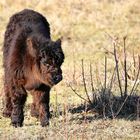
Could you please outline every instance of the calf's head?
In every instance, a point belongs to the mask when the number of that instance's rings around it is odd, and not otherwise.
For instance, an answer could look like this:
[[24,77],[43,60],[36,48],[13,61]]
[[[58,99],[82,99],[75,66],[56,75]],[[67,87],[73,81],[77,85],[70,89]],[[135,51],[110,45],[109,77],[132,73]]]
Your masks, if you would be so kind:
[[34,36],[27,39],[27,45],[28,51],[31,57],[33,58],[34,62],[34,66],[32,71],[35,76],[37,79],[38,80],[51,87],[54,85],[55,85],[61,81],[62,79],[62,73],[61,66],[64,60],[64,54],[61,47],[61,40],[59,39],[56,41],[52,41],[51,39],[47,39],[43,37],[39,36]]

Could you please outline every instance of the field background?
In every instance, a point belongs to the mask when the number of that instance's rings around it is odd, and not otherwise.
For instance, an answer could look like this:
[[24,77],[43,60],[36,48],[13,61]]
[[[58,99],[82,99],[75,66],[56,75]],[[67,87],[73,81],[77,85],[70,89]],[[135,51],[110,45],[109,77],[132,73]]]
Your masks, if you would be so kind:
[[[117,38],[120,44],[123,44],[123,37],[127,36],[126,45],[128,66],[133,63],[132,58],[134,52],[136,59],[140,52],[140,0],[68,0],[70,1],[62,0],[0,0],[0,47],[2,48],[5,29],[11,15],[26,8],[30,8],[43,14],[47,19],[50,24],[51,29],[52,39],[55,40],[61,36],[63,39],[62,45],[65,55],[65,61],[62,67],[63,70],[64,80],[52,89],[51,96],[51,107],[52,117],[50,127],[44,128],[40,127],[38,120],[31,117],[29,108],[32,101],[30,94],[26,104],[25,111],[25,117],[24,126],[21,128],[13,128],[10,124],[10,119],[3,118],[2,115],[3,104],[2,106],[3,84],[2,52],[0,50],[0,91],[1,89],[0,98],[1,98],[0,105],[0,139],[5,140],[32,139],[30,140],[59,139],[66,139],[70,140],[81,139],[86,140],[91,139],[112,140],[116,139],[121,140],[119,139],[127,140],[140,139],[140,121],[133,119],[129,116],[119,119],[118,118],[113,120],[95,117],[96,112],[92,111],[87,113],[83,112],[70,113],[69,110],[80,106],[84,101],[76,95],[74,93],[68,85],[70,84],[75,88],[76,88],[79,94],[86,98],[83,88],[81,73],[81,60],[84,60],[86,82],[90,84],[89,79],[89,65],[91,61],[93,72],[93,78],[95,87],[100,87],[99,81],[101,81],[103,85],[104,77],[104,62],[105,52],[112,52],[113,48],[112,44],[113,38]],[[108,69],[109,74],[112,73],[114,66],[114,62],[113,58],[110,54],[106,54],[108,58]],[[123,57],[122,47],[119,47],[118,50],[120,58]],[[114,93],[120,96],[119,89],[115,88]],[[129,87],[134,81],[130,79],[129,83]],[[140,88],[139,86],[136,93],[139,94]],[[91,92],[89,85],[88,87],[88,92]]]

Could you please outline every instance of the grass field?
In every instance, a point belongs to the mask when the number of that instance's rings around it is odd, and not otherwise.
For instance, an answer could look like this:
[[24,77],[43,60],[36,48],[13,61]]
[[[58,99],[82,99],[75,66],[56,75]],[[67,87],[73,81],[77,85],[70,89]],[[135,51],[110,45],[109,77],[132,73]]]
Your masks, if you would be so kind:
[[[30,106],[32,99],[30,95],[29,96],[25,108],[25,117],[24,126],[21,128],[13,128],[10,124],[10,119],[4,118],[2,116],[2,111],[3,107],[2,103],[3,89],[3,79],[2,56],[2,51],[0,51],[0,100],[0,140],[16,140],[21,139],[42,140],[56,140],[64,140],[62,139],[74,140],[78,139],[83,140],[93,139],[94,140],[138,140],[140,139],[140,120],[139,122],[140,114],[140,104],[137,105],[137,117],[132,113],[114,119],[110,119],[107,117],[103,117],[93,108],[87,112],[84,107],[88,104],[74,93],[69,85],[70,85],[77,90],[75,91],[85,99],[87,98],[85,92],[84,85],[82,79],[83,78],[82,71],[82,59],[84,63],[84,69],[85,79],[89,96],[93,95],[92,94],[90,76],[90,62],[92,66],[92,74],[93,82],[96,94],[100,94],[101,89],[104,88],[105,66],[105,55],[107,59],[107,79],[106,84],[108,87],[115,66],[114,55],[112,55],[114,41],[117,42],[117,55],[120,61],[119,64],[119,70],[121,74],[122,88],[124,91],[125,87],[123,69],[123,57],[124,59],[123,46],[124,42],[122,38],[126,37],[127,68],[130,77],[128,80],[128,94],[131,93],[136,77],[138,69],[138,55],[140,55],[140,5],[139,0],[68,0],[70,1],[62,0],[14,0],[16,1],[8,0],[0,0],[0,47],[2,48],[5,29],[11,15],[26,8],[30,8],[41,13],[46,17],[50,24],[52,37],[55,41],[59,36],[63,38],[62,46],[65,54],[65,61],[62,67],[63,71],[64,80],[52,89],[51,96],[51,104],[50,102],[52,118],[50,126],[45,128],[41,127],[38,120],[30,116]],[[117,97],[121,96],[117,78],[113,82],[113,87],[111,91]],[[140,95],[140,88],[139,84],[140,80],[140,75],[137,78],[137,88],[134,93],[138,96]],[[134,58],[136,62],[134,66]]]

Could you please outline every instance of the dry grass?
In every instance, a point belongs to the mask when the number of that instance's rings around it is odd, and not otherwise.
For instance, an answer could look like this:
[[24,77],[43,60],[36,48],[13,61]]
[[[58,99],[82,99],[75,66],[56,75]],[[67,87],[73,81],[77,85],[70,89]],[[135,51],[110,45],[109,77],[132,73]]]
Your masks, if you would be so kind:
[[[93,76],[93,84],[96,89],[101,89],[104,82],[104,62],[105,52],[107,52],[108,64],[107,70],[108,74],[106,78],[110,79],[115,65],[113,55],[109,52],[113,52],[112,39],[118,38],[118,41],[121,45],[117,47],[117,50],[120,61],[124,57],[122,45],[123,45],[123,37],[127,35],[127,42],[126,46],[127,54],[127,67],[133,66],[133,51],[137,61],[137,56],[140,55],[140,5],[139,0],[98,0],[75,0],[71,0],[67,1],[63,0],[15,0],[14,2],[11,0],[1,0],[0,3],[0,45],[2,49],[4,31],[9,18],[13,14],[25,8],[30,8],[38,11],[45,15],[50,23],[51,27],[52,38],[55,39],[62,36],[63,38],[63,47],[66,58],[64,65],[63,64],[64,79],[60,84],[52,89],[51,103],[52,115],[51,124],[49,128],[41,128],[38,121],[30,116],[29,104],[31,103],[31,97],[29,96],[25,111],[25,124],[23,128],[16,129],[10,126],[10,120],[6,119],[1,116],[2,108],[2,99],[0,106],[0,139],[8,140],[21,139],[33,139],[37,140],[48,139],[67,139],[71,140],[76,139],[102,139],[106,140],[115,139],[122,139],[127,140],[140,139],[140,122],[135,120],[130,121],[131,116],[124,117],[123,119],[106,120],[99,118],[94,109],[87,112],[83,109],[79,111],[78,109],[82,104],[85,105],[84,101],[76,95],[73,92],[67,84],[71,83],[80,95],[86,98],[84,91],[81,72],[81,59],[84,59],[85,77],[88,92],[90,92],[90,73],[89,64],[91,61]],[[0,82],[1,96],[3,93],[3,83],[2,76],[3,78],[2,59],[2,52],[0,52]],[[134,81],[133,76],[135,67],[131,67],[129,73],[131,78],[128,81],[128,92],[132,88]],[[113,93],[116,95],[120,95],[120,91],[117,83],[114,83],[114,88]],[[138,86],[136,94],[140,94],[140,88]],[[77,108],[77,109],[74,113],[70,110]],[[110,82],[107,79],[107,84]]]

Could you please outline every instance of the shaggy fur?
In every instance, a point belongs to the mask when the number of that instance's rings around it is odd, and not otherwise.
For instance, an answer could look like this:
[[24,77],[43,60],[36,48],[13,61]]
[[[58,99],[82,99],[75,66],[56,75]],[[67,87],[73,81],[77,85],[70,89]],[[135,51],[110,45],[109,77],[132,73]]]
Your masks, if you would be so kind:
[[49,124],[49,102],[50,90],[52,86],[56,84],[62,80],[62,72],[60,68],[62,64],[64,59],[64,55],[61,46],[61,40],[59,39],[55,42],[51,40],[49,24],[45,18],[40,14],[32,10],[26,9],[18,13],[17,13],[11,17],[6,29],[4,41],[3,52],[4,76],[5,105],[5,108],[3,112],[3,116],[7,117],[11,117],[11,124],[16,127],[23,125],[24,115],[23,110],[27,95],[26,89],[27,90],[31,91],[33,98],[33,102],[31,106],[31,115],[37,117],[38,115],[42,126],[45,126]]

